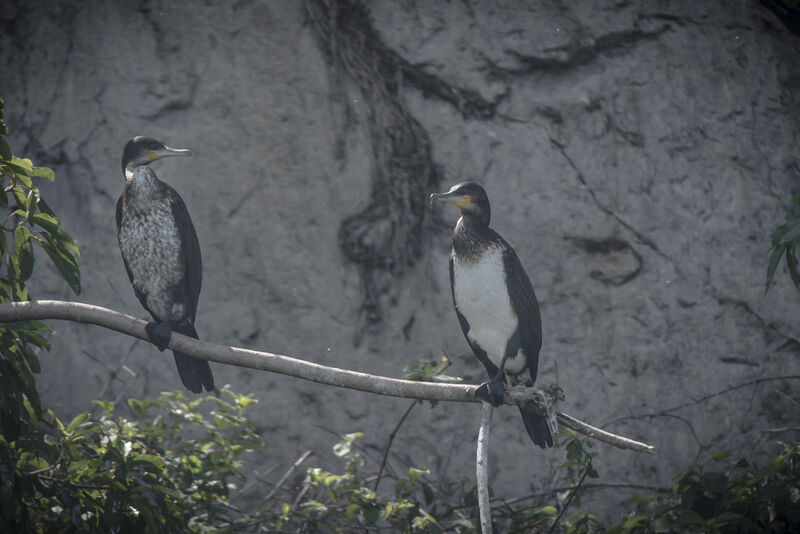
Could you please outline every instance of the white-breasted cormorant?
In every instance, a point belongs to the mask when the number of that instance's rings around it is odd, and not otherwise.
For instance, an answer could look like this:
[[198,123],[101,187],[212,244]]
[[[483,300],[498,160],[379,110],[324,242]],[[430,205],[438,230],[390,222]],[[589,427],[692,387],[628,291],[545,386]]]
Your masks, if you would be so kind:
[[[186,205],[174,189],[157,178],[153,170],[147,166],[152,161],[173,156],[191,156],[189,149],[173,149],[150,137],[136,136],[125,144],[122,159],[122,167],[126,182],[116,207],[117,235],[126,270],[137,298],[156,322],[147,324],[147,333],[153,343],[163,352],[169,342],[172,330],[198,339],[194,324],[202,281],[202,261],[198,239]],[[174,351],[175,360],[183,385],[194,393],[215,389],[209,362]]]
[[[533,287],[514,249],[496,232],[490,228],[490,206],[486,192],[479,184],[467,181],[453,186],[448,193],[431,194],[431,201],[438,200],[457,206],[462,211],[452,237],[452,249],[449,264],[452,297],[461,328],[471,348],[488,372],[490,380],[479,388],[477,396],[497,407],[503,403],[505,380],[513,385],[526,382],[525,371],[529,373],[531,385],[536,381],[539,355],[542,342],[540,313]],[[545,417],[520,408],[526,430],[534,443],[543,448],[554,445]]]

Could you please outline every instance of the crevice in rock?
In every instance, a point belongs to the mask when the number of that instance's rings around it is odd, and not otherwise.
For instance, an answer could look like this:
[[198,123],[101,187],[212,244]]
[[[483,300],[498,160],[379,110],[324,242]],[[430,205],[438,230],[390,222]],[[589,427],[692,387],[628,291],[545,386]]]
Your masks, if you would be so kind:
[[760,366],[760,363],[745,358],[729,357],[720,357],[719,360],[720,362],[728,364],[743,365],[754,367]]
[[565,159],[575,172],[577,178],[586,189],[597,207],[603,212],[612,217],[628,230],[633,233],[640,242],[671,263],[679,275],[683,276],[682,272],[675,261],[662,252],[654,242],[632,226],[607,207],[598,199],[596,194],[586,181],[584,177],[561,143],[550,137],[551,144],[557,148]]
[[768,322],[759,314],[751,308],[749,304],[745,301],[721,295],[715,290],[711,290],[711,296],[722,306],[731,306],[744,312],[756,320],[767,337],[767,342],[771,341],[769,333],[780,338],[780,343],[772,351],[776,352],[788,349],[789,350],[800,351],[800,340],[790,335],[783,332],[772,323]]
[[596,37],[582,37],[580,28],[574,32],[576,36],[568,44],[544,50],[545,55],[525,54],[508,48],[503,51],[517,63],[519,67],[504,67],[486,58],[487,68],[489,75],[499,79],[522,76],[537,73],[556,75],[562,74],[593,62],[601,55],[630,50],[642,42],[656,39],[663,33],[670,29],[670,25],[666,24],[655,30],[647,31],[639,29],[634,29],[610,33]]

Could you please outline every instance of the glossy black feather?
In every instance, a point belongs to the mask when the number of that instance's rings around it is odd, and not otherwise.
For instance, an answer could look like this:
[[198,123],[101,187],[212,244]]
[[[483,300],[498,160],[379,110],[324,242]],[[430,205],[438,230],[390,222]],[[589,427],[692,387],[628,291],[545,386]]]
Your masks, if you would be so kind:
[[513,309],[517,314],[519,321],[520,344],[527,358],[527,365],[532,382],[536,380],[538,372],[538,360],[542,342],[542,335],[541,318],[537,299],[532,285],[516,253],[512,247],[503,241],[505,246],[503,255],[507,286]]

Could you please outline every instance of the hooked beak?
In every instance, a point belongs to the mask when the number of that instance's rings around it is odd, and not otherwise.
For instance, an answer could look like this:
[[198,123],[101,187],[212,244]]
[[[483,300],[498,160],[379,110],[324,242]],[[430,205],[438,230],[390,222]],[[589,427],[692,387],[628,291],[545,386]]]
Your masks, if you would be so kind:
[[467,195],[456,192],[447,192],[445,193],[437,193],[431,194],[429,202],[431,206],[437,201],[445,202],[463,209],[469,205],[471,201],[470,195]]
[[164,148],[156,150],[152,150],[148,151],[148,157],[149,161],[154,161],[165,158],[175,156],[185,156],[190,157],[193,155],[189,149],[175,149],[165,146]]

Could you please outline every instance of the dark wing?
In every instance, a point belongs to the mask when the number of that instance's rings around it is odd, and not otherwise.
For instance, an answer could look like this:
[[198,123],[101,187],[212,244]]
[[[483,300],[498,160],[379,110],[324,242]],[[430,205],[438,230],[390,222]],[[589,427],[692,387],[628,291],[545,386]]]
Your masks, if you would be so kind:
[[449,265],[449,270],[451,290],[451,295],[456,313],[463,333],[474,353],[479,360],[485,367],[490,378],[494,378],[497,373],[498,369],[491,361],[486,353],[478,344],[473,342],[468,335],[470,328],[468,321],[459,310],[455,297],[454,278],[454,261],[451,254]]
[[[139,290],[134,282],[133,275],[128,265],[127,259],[124,254],[121,254],[128,278],[134,290],[135,295],[145,309],[153,315],[147,305],[147,300],[146,295]],[[116,222],[118,238],[119,241],[119,235],[123,211],[123,204],[124,192],[118,200],[116,207]]]
[[520,344],[526,355],[531,378],[535,382],[538,371],[538,359],[542,341],[541,318],[537,299],[532,285],[515,251],[508,243],[504,242],[504,254],[503,254],[507,286],[513,309],[518,314],[519,324]]
[[199,243],[196,232],[187,208],[179,194],[170,186],[162,182],[165,188],[172,209],[172,213],[181,241],[180,258],[185,270],[185,275],[179,288],[176,289],[175,299],[186,304],[192,323],[194,323],[199,296],[202,284],[202,261]]

